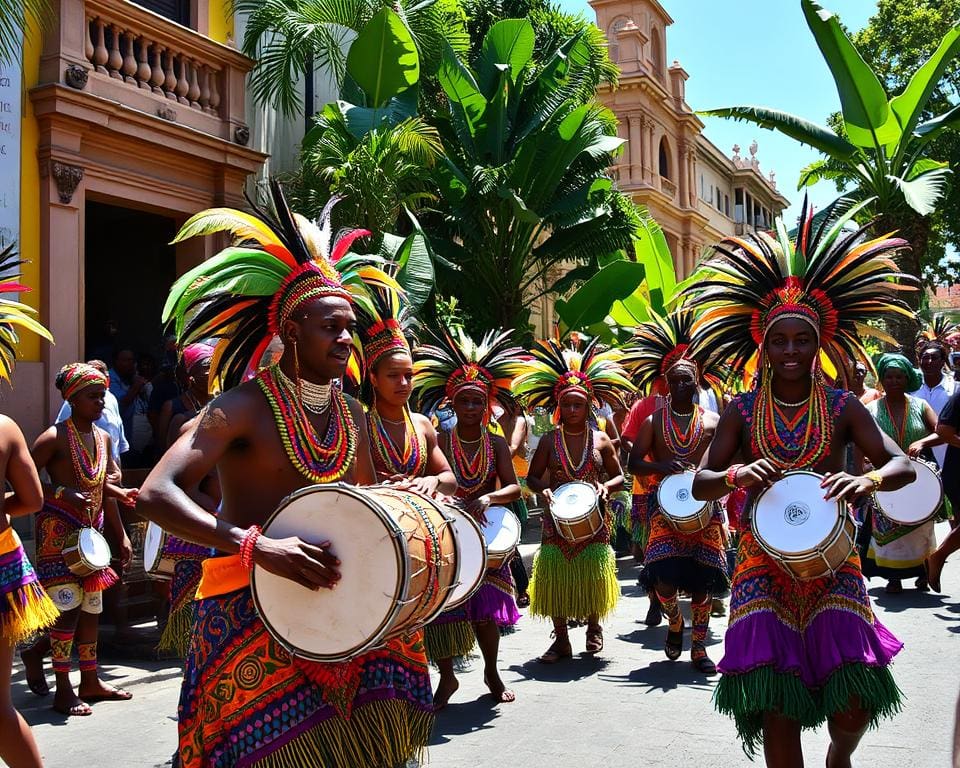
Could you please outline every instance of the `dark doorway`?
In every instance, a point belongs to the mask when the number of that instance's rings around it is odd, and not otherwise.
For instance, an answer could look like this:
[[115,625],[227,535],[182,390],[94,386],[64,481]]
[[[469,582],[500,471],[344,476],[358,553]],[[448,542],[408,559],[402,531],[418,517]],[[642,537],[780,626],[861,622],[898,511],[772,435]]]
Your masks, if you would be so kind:
[[112,362],[113,353],[120,347],[129,348],[140,354],[158,352],[162,339],[161,312],[170,287],[176,276],[175,248],[169,245],[176,232],[175,220],[158,215],[94,202],[87,202],[85,225],[85,338],[87,360],[94,357]]
[[190,27],[190,0],[132,0],[135,4],[152,11],[179,24]]

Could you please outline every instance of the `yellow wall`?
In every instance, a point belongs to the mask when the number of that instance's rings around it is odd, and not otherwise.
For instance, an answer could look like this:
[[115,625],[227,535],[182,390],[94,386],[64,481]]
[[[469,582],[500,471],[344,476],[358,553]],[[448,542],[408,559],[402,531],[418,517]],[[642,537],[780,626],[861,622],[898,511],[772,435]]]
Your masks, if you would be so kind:
[[[28,92],[38,81],[41,44],[39,34],[34,29],[29,32],[24,48],[21,135],[20,246],[21,257],[29,262],[23,265],[23,282],[34,290],[22,295],[22,301],[38,309],[40,300],[40,260],[39,165],[37,159],[39,137],[37,123]],[[27,361],[40,361],[40,339],[31,333],[23,333],[19,346],[20,359]]]
[[229,0],[209,0],[209,37],[217,42],[226,43],[228,38],[234,38],[234,31],[233,20],[228,8]]

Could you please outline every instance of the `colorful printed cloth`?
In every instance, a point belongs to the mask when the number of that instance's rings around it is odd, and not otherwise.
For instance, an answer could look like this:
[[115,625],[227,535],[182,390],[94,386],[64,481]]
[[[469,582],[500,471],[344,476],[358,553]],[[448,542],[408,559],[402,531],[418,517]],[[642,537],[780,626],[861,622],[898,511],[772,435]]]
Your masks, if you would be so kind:
[[0,532],[0,637],[14,645],[27,639],[37,632],[52,625],[60,615],[58,610],[41,585],[33,568],[22,547],[18,535],[11,526]]
[[660,509],[657,500],[657,492],[655,487],[644,496],[640,503],[644,523],[650,532],[645,551],[641,582],[649,591],[659,581],[696,594],[703,592],[718,594],[726,590],[729,584],[722,528],[722,517],[716,504],[710,523],[701,531],[688,534],[681,533],[672,527]]
[[63,552],[70,534],[84,527],[89,526],[102,533],[104,520],[102,507],[93,522],[81,518],[76,510],[64,503],[46,498],[42,510],[36,514],[36,547],[37,571],[40,581],[47,590],[62,584],[79,584],[84,592],[104,591],[120,579],[111,567],[107,567],[81,579],[70,571],[63,557]]
[[[312,768],[391,768],[419,754],[427,744],[433,723],[431,686],[421,633],[390,641],[384,647],[340,664],[322,664],[292,657],[267,631],[256,611],[248,588],[215,595],[207,588],[196,604],[196,623],[187,659],[179,707],[179,752],[183,768],[246,768],[253,766]],[[206,561],[236,561],[235,568],[240,569],[238,556]]]

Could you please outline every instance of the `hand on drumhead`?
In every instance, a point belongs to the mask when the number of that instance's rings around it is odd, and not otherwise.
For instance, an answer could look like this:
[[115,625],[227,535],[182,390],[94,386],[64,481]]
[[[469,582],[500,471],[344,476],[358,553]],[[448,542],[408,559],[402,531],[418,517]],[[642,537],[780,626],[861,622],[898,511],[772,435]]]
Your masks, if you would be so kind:
[[917,441],[910,444],[906,452],[909,457],[914,459],[919,458],[922,452],[924,447],[920,441]]
[[266,570],[293,581],[311,590],[322,588],[333,588],[341,576],[337,568],[341,563],[329,550],[330,542],[324,542],[318,545],[309,544],[297,537],[278,539],[260,536],[255,543],[253,562]]
[[487,524],[486,512],[491,504],[488,495],[483,495],[468,502],[466,508],[468,513],[483,527]]
[[398,485],[399,489],[410,490],[425,496],[432,498],[436,497],[437,492],[439,485],[439,478],[436,476],[426,476],[428,477],[402,478]]
[[674,459],[666,462],[660,462],[659,469],[660,474],[669,475],[680,474],[692,467],[687,463],[678,459]]
[[606,501],[609,496],[609,492],[607,486],[604,484],[599,482],[595,482],[595,486],[598,494],[599,499]]
[[862,476],[857,476],[844,472],[832,473],[826,473],[820,486],[828,491],[823,497],[827,500],[848,501],[874,491],[876,485],[872,479]]
[[736,486],[741,488],[760,486],[768,486],[780,479],[782,473],[773,463],[766,459],[760,459],[740,468],[736,477]]

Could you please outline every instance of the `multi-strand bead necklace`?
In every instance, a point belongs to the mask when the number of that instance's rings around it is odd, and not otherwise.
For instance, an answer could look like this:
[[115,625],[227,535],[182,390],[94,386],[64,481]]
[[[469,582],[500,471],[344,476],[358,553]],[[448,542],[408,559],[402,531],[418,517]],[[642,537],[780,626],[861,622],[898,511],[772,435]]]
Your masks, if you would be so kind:
[[374,405],[367,414],[368,427],[377,456],[385,468],[395,474],[400,474],[410,477],[418,477],[426,466],[426,440],[416,429],[408,409],[404,408],[403,415],[404,434],[402,449],[397,445],[387,430],[385,422]]
[[99,511],[102,503],[102,495],[107,466],[107,454],[104,433],[93,424],[92,431],[94,451],[90,452],[72,418],[66,420],[68,441],[74,473],[80,490],[91,494],[91,502],[87,511],[90,518],[89,525],[94,525],[93,518]]
[[329,418],[325,433],[322,437],[317,435],[309,421],[295,384],[274,365],[260,372],[256,379],[270,406],[287,455],[293,465],[304,477],[317,484],[334,482],[342,478],[353,463],[357,446],[357,429],[353,418],[342,392],[333,387],[329,394]]
[[[685,459],[695,454],[701,444],[703,436],[703,409],[697,404],[692,405],[693,410],[689,413],[680,413],[674,410],[672,402],[668,401],[664,408],[660,408],[661,418],[661,430],[667,447],[671,454],[679,459]],[[681,427],[681,419],[690,416],[686,428]]]
[[555,451],[564,473],[571,478],[579,477],[583,471],[592,455],[594,441],[593,430],[589,424],[585,424],[584,429],[586,433],[582,455],[576,463],[572,458],[566,444],[566,433],[562,424],[554,432]]
[[786,417],[772,392],[771,377],[766,377],[754,404],[751,434],[754,454],[766,458],[782,470],[814,467],[829,450],[832,434],[832,425],[828,412],[826,388],[816,380],[812,382],[810,397],[800,403],[784,403],[782,407],[795,407],[800,409],[791,420]]
[[491,470],[495,465],[495,459],[491,437],[488,429],[482,426],[480,439],[476,441],[470,441],[466,444],[480,443],[472,457],[468,457],[464,442],[460,438],[458,430],[455,426],[450,434],[452,460],[452,469],[456,477],[459,487],[458,491],[464,495],[486,483],[489,477]]

